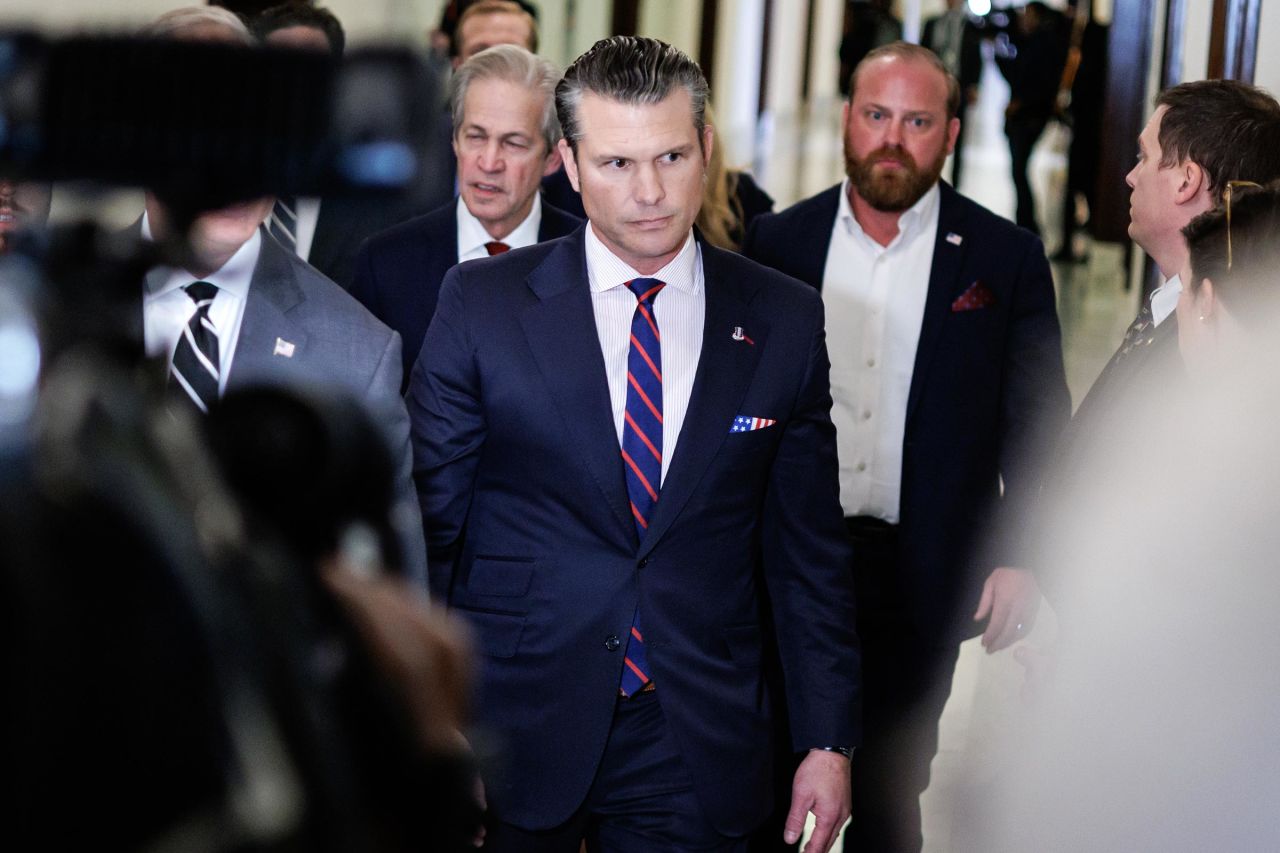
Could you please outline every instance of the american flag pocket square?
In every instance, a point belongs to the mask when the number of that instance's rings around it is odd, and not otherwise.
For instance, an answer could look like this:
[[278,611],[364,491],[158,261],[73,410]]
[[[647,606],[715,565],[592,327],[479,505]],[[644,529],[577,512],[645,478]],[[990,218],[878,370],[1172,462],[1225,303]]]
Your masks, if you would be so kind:
[[996,300],[994,295],[988,287],[978,279],[972,283],[961,295],[954,300],[951,306],[951,312],[960,312],[980,309],[994,304]]
[[755,417],[751,417],[739,415],[735,417],[729,433],[740,433],[753,431],[763,429],[774,425],[777,421],[773,419]]

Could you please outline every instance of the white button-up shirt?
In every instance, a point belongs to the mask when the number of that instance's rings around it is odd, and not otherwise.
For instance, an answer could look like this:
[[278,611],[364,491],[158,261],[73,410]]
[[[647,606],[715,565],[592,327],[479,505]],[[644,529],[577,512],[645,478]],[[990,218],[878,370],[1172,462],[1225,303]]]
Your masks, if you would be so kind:
[[[487,232],[484,226],[467,208],[461,196],[457,200],[456,214],[457,222],[457,246],[459,262],[489,257],[485,244],[496,239]],[[532,207],[525,219],[506,237],[501,241],[513,249],[537,244],[541,218],[541,206],[540,193],[535,193]]]
[[653,275],[643,276],[611,252],[596,235],[593,226],[586,229],[586,259],[593,310],[605,364],[616,431],[621,447],[628,384],[627,375],[632,320],[637,306],[636,296],[624,285],[633,279],[643,277],[661,280],[667,286],[654,298],[653,312],[661,337],[661,365],[663,395],[662,476],[665,480],[687,410],[701,352],[705,313],[705,282],[700,249],[691,232],[676,257]]
[[895,524],[899,518],[903,446],[907,405],[927,295],[938,222],[940,193],[936,185],[900,217],[898,235],[885,247],[865,233],[854,216],[848,199],[849,185],[847,178],[841,188],[838,213],[833,227],[823,279],[827,345],[831,362],[832,419],[837,429],[841,502],[845,515],[873,515]]

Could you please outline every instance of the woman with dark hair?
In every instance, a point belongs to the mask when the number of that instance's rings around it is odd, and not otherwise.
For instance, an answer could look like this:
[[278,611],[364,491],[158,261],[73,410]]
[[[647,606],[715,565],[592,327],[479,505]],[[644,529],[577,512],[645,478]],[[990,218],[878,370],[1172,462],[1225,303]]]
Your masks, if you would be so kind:
[[1181,230],[1189,249],[1188,268],[1180,275],[1185,284],[1177,306],[1179,348],[1192,378],[1209,379],[1222,375],[1223,370],[1250,357],[1250,352],[1266,339],[1259,338],[1272,324],[1280,307],[1280,181],[1263,186],[1247,181],[1233,181],[1225,188],[1222,206],[1198,216]]

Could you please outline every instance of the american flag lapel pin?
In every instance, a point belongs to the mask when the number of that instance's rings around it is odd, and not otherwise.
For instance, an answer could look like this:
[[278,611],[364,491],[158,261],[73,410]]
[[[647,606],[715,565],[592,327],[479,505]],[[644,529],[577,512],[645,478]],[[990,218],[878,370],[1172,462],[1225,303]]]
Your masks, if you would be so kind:
[[278,356],[282,356],[288,358],[292,358],[296,348],[294,343],[285,340],[281,338],[277,337],[274,348],[273,355]]
[[739,326],[735,326],[731,338],[735,341],[744,341],[750,345],[754,345],[754,341],[744,333],[743,328]]
[[954,232],[949,232],[945,238],[948,243],[955,246],[959,246],[962,244],[963,240],[962,236]]

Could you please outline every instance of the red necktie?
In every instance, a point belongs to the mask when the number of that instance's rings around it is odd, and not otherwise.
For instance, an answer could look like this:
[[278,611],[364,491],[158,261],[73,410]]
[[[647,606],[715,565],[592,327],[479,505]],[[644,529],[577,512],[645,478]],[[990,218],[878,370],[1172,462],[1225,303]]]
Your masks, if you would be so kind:
[[507,252],[511,247],[506,243],[499,241],[491,241],[484,244],[489,256],[492,256]]
[[[628,493],[639,539],[643,539],[657,501],[661,483],[663,443],[661,353],[660,336],[653,310],[655,298],[665,286],[663,282],[650,278],[639,278],[626,283],[637,299],[637,307],[633,315],[628,360],[628,380],[622,448]],[[640,612],[637,607],[628,639],[620,685],[623,695],[632,696],[651,681],[641,626]]]

